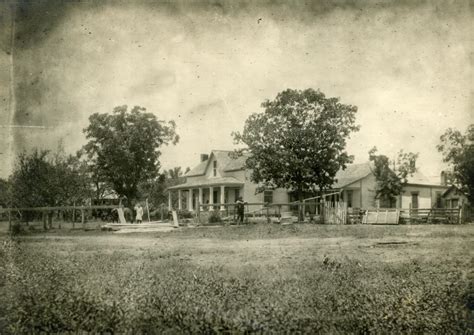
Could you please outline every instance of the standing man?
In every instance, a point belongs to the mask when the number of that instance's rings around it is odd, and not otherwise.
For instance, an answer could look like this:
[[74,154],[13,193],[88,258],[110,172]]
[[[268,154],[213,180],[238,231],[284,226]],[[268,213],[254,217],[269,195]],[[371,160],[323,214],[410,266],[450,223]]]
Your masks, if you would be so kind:
[[136,212],[136,218],[137,224],[141,224],[142,223],[143,209],[140,203],[139,202],[135,208]]
[[244,222],[244,212],[245,204],[246,204],[241,196],[239,196],[236,202],[237,212],[237,223],[239,224]]

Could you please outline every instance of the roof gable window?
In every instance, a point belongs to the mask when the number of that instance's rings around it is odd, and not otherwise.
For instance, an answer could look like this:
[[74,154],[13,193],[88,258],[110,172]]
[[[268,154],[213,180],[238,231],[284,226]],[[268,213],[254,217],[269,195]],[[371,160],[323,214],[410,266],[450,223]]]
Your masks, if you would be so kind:
[[215,159],[213,162],[213,176],[216,177],[217,175],[217,162]]

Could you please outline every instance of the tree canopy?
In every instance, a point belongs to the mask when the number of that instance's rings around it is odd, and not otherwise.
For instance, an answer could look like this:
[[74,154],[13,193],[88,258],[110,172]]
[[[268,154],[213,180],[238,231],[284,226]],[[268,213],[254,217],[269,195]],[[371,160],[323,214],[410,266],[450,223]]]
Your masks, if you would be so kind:
[[176,144],[180,138],[176,133],[176,124],[172,121],[166,122],[157,119],[154,114],[146,112],[146,108],[135,106],[129,112],[127,106],[119,106],[114,109],[112,113],[94,113],[89,118],[90,125],[83,130],[89,142],[82,148],[88,156],[91,167],[95,170],[97,175],[102,177],[104,182],[108,182],[119,195],[132,199],[137,197],[139,183],[158,177],[160,166],[159,159],[162,145]]
[[446,130],[444,134],[440,138],[440,143],[437,147],[438,151],[442,153],[443,157],[443,161],[450,164],[452,168],[452,172],[451,176],[455,184],[461,191],[465,193],[472,205],[474,202],[474,123],[468,126],[465,134],[463,134],[458,130],[450,128]]
[[10,202],[13,207],[32,207],[72,205],[76,201],[84,200],[90,196],[90,182],[79,161],[76,157],[69,155],[65,155],[63,151],[59,151],[53,155],[48,151],[35,149],[33,152],[19,154],[12,174],[9,180],[10,187],[9,191]]
[[376,179],[376,198],[380,199],[385,203],[389,203],[402,192],[404,186],[407,182],[409,176],[416,172],[416,161],[418,157],[418,153],[406,153],[401,150],[398,154],[396,160],[391,160],[386,156],[381,154],[377,154],[377,148],[373,147],[369,152],[369,159],[373,164],[373,172]]
[[246,121],[243,132],[233,133],[236,144],[245,144],[247,148],[237,151],[237,155],[247,150],[250,154],[246,162],[246,167],[252,170],[251,179],[261,185],[260,189],[280,187],[291,189],[296,192],[300,200],[304,192],[328,189],[334,182],[337,171],[352,162],[352,157],[346,151],[346,141],[351,133],[359,130],[359,126],[355,124],[357,106],[342,104],[338,98],[327,98],[321,91],[312,89],[300,90],[288,89],[279,93],[273,101],[268,100],[262,103],[265,112],[251,114]]

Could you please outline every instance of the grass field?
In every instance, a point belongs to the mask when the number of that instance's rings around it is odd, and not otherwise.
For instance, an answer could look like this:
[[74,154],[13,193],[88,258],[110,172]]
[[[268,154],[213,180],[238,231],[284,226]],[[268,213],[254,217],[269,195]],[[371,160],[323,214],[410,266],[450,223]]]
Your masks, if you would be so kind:
[[0,333],[62,332],[69,331],[147,333],[290,333],[418,333],[455,334],[472,332],[474,300],[473,267],[474,225],[454,226],[432,225],[404,226],[361,226],[299,225],[285,226],[258,224],[213,228],[185,228],[171,232],[120,234],[99,231],[59,230],[29,234],[10,240],[6,234],[0,235]]

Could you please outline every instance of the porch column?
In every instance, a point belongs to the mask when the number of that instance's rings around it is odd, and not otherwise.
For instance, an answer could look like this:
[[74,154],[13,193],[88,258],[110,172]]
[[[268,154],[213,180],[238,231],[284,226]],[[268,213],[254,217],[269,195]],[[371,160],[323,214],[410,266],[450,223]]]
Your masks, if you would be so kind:
[[209,204],[211,207],[210,206],[209,210],[213,210],[215,208],[212,206],[214,202],[213,189],[212,185],[209,189],[210,191],[209,200]]
[[188,209],[189,211],[193,211],[193,190],[191,189],[189,189],[188,194]]
[[203,201],[203,190],[200,186],[199,191],[199,201],[200,211],[203,211],[203,205],[202,207]]
[[172,194],[170,190],[168,193],[168,210],[171,211],[172,209]]
[[182,210],[182,192],[180,188],[178,191],[178,209],[181,210]]
[[224,195],[225,190],[225,186],[223,184],[220,188],[220,210],[223,211],[225,210],[225,206],[223,205],[225,202],[225,193]]

